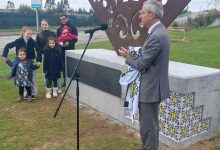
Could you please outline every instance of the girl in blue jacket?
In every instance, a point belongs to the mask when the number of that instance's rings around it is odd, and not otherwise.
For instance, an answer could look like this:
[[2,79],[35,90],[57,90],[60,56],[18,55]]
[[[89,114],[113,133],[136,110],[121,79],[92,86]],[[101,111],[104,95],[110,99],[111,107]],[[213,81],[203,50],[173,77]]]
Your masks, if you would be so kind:
[[23,99],[24,88],[26,89],[28,98],[28,101],[32,101],[32,93],[31,88],[33,85],[32,77],[33,78],[32,70],[35,70],[39,68],[39,66],[33,64],[33,62],[31,59],[27,59],[27,55],[26,50],[25,48],[20,48],[17,52],[17,56],[15,60],[13,61],[7,60],[6,63],[12,68],[10,76],[11,78],[14,77],[15,79],[15,85],[19,87],[19,93],[20,97],[19,97],[18,101],[22,101],[24,98]]
[[[46,98],[49,99],[52,97],[57,97],[57,92],[58,88],[57,81],[61,76],[62,66],[62,61],[61,50],[59,45],[57,41],[54,37],[49,37],[51,38],[48,38],[47,46],[45,49],[44,53],[43,70],[45,75],[46,81]],[[53,83],[53,88],[52,86]]]

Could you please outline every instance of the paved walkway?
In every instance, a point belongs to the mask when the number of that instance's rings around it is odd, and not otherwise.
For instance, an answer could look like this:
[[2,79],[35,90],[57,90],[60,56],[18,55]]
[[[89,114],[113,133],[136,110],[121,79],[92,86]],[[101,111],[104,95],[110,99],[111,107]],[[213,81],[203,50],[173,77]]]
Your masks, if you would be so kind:
[[[0,54],[2,54],[2,51],[5,45],[10,42],[16,39],[20,36],[21,36],[19,32],[8,32],[10,33],[4,32],[0,32]],[[104,41],[108,40],[108,38],[105,32],[106,31],[99,31],[95,32],[93,37],[91,41],[92,42]],[[78,39],[79,39],[77,43],[78,44],[86,44],[89,37],[89,34],[85,34],[83,31],[79,31]],[[36,33],[33,33],[32,37],[35,39],[36,35]]]

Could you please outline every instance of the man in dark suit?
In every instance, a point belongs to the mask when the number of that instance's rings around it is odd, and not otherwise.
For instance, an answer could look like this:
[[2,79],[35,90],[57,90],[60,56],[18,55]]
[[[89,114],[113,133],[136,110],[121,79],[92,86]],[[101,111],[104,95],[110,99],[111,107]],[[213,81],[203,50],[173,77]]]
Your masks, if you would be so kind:
[[153,0],[149,0],[144,2],[139,17],[141,21],[141,25],[148,30],[148,35],[149,35],[141,49],[139,59],[133,60],[129,54],[128,50],[123,47],[119,48],[119,52],[122,57],[126,58],[126,63],[130,66],[142,72],[140,82],[139,109],[140,132],[142,143],[142,150],[157,150],[158,146],[159,129],[158,114],[159,103],[163,100],[170,97],[168,74],[169,53],[170,41],[169,36],[165,27],[160,21],[163,16],[163,6],[160,2]]
[[[67,25],[70,29],[70,31],[73,35],[78,36],[78,32],[76,27],[72,24],[70,22],[69,17],[65,14],[61,14],[60,17],[60,21],[61,25],[57,30],[57,37],[59,37],[61,35],[64,25]],[[61,46],[60,44],[62,50],[62,54],[63,66],[64,64],[63,69],[63,75],[64,81],[63,86],[65,86],[65,51],[67,50],[71,50],[75,49],[75,44],[78,40],[76,39],[72,39],[74,40],[64,42]]]

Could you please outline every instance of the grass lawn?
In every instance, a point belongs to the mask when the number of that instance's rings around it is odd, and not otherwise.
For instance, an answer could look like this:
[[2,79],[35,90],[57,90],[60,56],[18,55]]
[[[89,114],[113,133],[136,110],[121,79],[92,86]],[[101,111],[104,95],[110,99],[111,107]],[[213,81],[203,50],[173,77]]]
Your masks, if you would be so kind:
[[[1,93],[0,102],[0,150],[69,150],[76,149],[76,105],[69,101],[64,101],[57,118],[53,119],[53,115],[61,99],[45,100],[45,92],[43,82],[43,77],[42,68],[38,69],[37,73],[38,77],[38,100],[31,102],[16,102],[18,95],[18,88],[14,87],[13,81],[8,79],[9,69],[3,62],[1,58],[0,63],[0,89]],[[127,132],[128,129],[110,121],[107,117],[101,117],[97,112],[88,112],[88,108],[82,106],[80,110],[80,150],[119,150],[138,149],[140,146],[140,142],[132,132]]]
[[[1,93],[0,102],[0,150],[65,150],[76,149],[76,105],[69,101],[64,102],[56,119],[52,118],[60,99],[46,100],[45,97],[44,82],[43,77],[42,68],[38,69],[37,73],[38,77],[38,99],[33,102],[23,102],[19,103],[15,101],[18,97],[18,89],[13,85],[13,81],[8,79],[7,77],[9,73],[9,68],[0,58],[0,89]],[[80,110],[80,150],[136,150],[140,148],[140,140],[136,138],[132,133],[127,131],[127,129],[109,121],[108,119],[101,117],[96,112],[90,113],[88,112],[88,108],[82,106]],[[187,32],[186,37],[188,42],[180,42],[172,43],[170,59],[174,61],[182,62],[205,66],[216,68],[220,68],[220,41],[219,43],[220,35],[220,27],[214,27]],[[111,44],[107,41],[103,42],[93,43],[88,48],[99,48],[112,49]],[[214,145],[216,150],[219,149],[220,142],[212,144]],[[84,48],[84,45],[80,45],[76,48]],[[11,54],[10,57],[14,57]]]

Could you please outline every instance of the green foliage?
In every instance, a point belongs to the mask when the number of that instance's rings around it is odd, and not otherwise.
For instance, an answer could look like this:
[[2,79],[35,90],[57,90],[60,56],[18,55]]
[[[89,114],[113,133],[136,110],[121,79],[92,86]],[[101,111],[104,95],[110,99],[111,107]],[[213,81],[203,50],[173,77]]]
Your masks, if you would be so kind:
[[[3,29],[5,28],[6,29],[18,27],[19,28],[25,25],[28,26],[36,26],[36,17],[35,12],[33,13],[28,14],[20,13],[0,13],[0,28]],[[88,26],[95,25],[99,24],[96,16],[88,15],[70,15],[69,17],[72,23],[76,25],[77,26]],[[60,25],[59,18],[59,14],[54,14],[56,13],[52,10],[46,12],[42,10],[42,12],[40,9],[39,14],[39,20],[44,19],[48,19],[50,24],[51,25],[55,26],[59,26]]]
[[18,12],[24,14],[35,14],[35,11],[30,7],[26,5],[20,5],[18,9]]
[[14,9],[15,7],[14,2],[10,1],[8,1],[7,4],[6,9]]
[[189,18],[188,19],[188,26],[190,26],[196,28],[201,27],[205,27],[210,25],[218,18],[220,18],[220,12],[216,10],[213,10],[211,11],[206,14],[202,14],[198,15],[195,19]]
[[220,150],[220,144],[219,146],[216,146],[212,149],[215,150]]
[[178,23],[174,21],[172,24],[172,27],[179,27],[179,24]]

